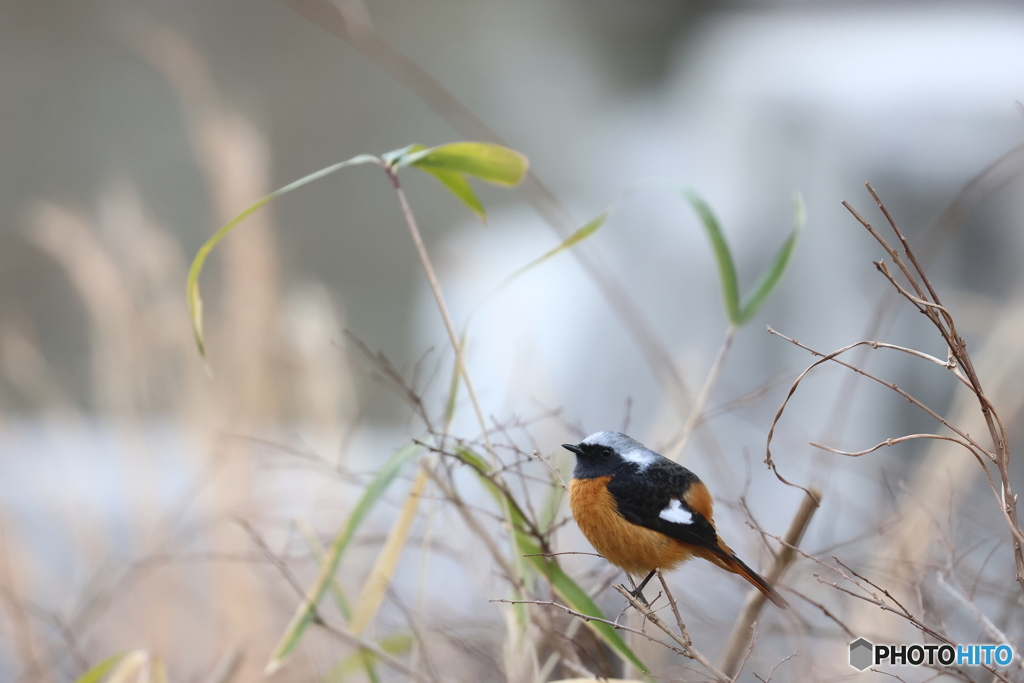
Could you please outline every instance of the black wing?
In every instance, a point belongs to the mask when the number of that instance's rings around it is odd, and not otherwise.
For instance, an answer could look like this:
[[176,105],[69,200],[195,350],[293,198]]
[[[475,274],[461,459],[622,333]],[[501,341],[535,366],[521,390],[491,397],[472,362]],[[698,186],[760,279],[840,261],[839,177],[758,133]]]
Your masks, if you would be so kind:
[[[698,477],[684,467],[664,458],[651,464],[638,474],[632,467],[624,468],[613,477],[606,486],[618,505],[619,512],[627,521],[659,532],[676,539],[724,556],[714,527],[710,521],[687,504],[684,498],[686,491],[695,484],[702,485]],[[690,513],[691,521],[685,524],[666,520],[660,516],[670,505],[673,499],[678,500],[680,509]]]

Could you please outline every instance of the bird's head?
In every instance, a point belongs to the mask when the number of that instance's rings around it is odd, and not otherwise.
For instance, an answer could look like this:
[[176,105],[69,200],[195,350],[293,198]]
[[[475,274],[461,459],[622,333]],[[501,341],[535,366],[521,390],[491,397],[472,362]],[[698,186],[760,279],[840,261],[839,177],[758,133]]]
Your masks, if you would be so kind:
[[628,462],[640,473],[661,456],[645,447],[640,443],[626,435],[618,432],[602,431],[590,435],[578,444],[563,444],[562,447],[574,453],[578,459],[573,477],[581,479],[588,479],[611,475]]

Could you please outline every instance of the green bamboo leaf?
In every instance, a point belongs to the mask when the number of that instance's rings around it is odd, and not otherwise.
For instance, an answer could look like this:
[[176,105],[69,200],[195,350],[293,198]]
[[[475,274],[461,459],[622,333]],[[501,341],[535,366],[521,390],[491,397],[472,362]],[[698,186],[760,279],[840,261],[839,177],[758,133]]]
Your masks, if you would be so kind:
[[414,443],[403,447],[389,457],[363,492],[354,509],[334,540],[316,577],[277,645],[265,670],[267,676],[277,670],[298,643],[307,627],[312,620],[317,606],[331,582],[343,555],[360,524],[382,497],[403,466],[422,449]]
[[702,198],[690,189],[683,189],[682,193],[694,209],[700,218],[713,247],[718,267],[723,297],[728,317],[732,324],[736,325],[740,324],[740,304],[737,274],[729,246],[724,234],[710,208]]
[[[368,659],[371,662],[375,662],[378,658],[373,652],[357,651],[339,662],[328,671],[321,679],[321,683],[340,683],[353,674],[364,668],[364,660]],[[414,641],[413,637],[408,634],[394,634],[382,640],[379,644],[380,648],[389,654],[396,655],[404,654],[410,650]]]
[[393,524],[352,610],[350,628],[355,634],[360,635],[376,614],[384,600],[388,588],[391,584],[416,516],[428,478],[426,468],[421,468]]
[[565,250],[574,246],[596,232],[606,221],[610,214],[610,210],[606,210],[577,230],[557,246],[532,261],[517,269],[505,278],[501,282],[473,307],[466,319],[463,330],[464,338],[471,322],[479,310],[506,287],[525,273],[538,266]]
[[129,653],[117,653],[103,660],[91,668],[74,681],[76,683],[99,683],[107,673],[123,659]]
[[[553,589],[558,593],[568,606],[579,613],[607,620],[600,609],[580,586],[562,570],[560,566],[554,559],[535,555],[541,551],[540,547],[530,539],[522,535],[516,539],[520,550],[524,555],[534,555],[527,558],[539,573],[549,580]],[[595,621],[585,621],[586,625],[592,629],[597,636],[641,671],[646,673],[650,671],[620,636],[618,630],[609,624]]]
[[[449,387],[449,392],[444,415],[444,428],[446,434],[454,416],[456,407],[461,376],[459,358],[456,358],[452,368],[452,375]],[[467,318],[466,325],[463,330],[459,342],[459,348],[464,353],[466,347],[469,319]]]
[[[601,619],[607,619],[582,588],[563,571],[555,558],[543,557],[541,548],[525,530],[522,517],[515,505],[509,505],[513,522],[517,550],[539,574],[547,579],[553,588],[571,608],[578,612]],[[628,646],[614,627],[609,624],[593,621],[585,621],[586,625],[593,630],[595,634],[640,670],[645,672],[650,671]],[[461,447],[456,450],[456,454],[476,471],[484,485],[500,505],[505,493],[486,476],[489,470],[487,463],[484,459],[467,448]]]
[[501,145],[475,142],[459,142],[440,146],[405,155],[396,162],[396,166],[414,166],[422,169],[431,168],[453,171],[473,176],[490,183],[511,187],[520,183],[528,169],[528,160],[524,155]]
[[525,273],[553,257],[577,244],[593,234],[605,223],[611,211],[604,211],[596,217],[577,230],[557,246],[539,257],[516,270],[504,279],[487,298],[489,298],[500,291],[513,281]]
[[[319,565],[324,562],[326,552],[312,528],[305,520],[299,519],[296,524],[315,560]],[[375,666],[376,658],[370,651],[361,651],[354,653],[351,657],[357,664],[362,666],[370,683],[380,683],[380,678]],[[337,606],[346,621],[351,621],[351,609],[342,589],[334,577],[330,584],[330,590]]]
[[372,155],[360,155],[317,171],[287,185],[259,199],[214,233],[199,250],[193,260],[189,270],[186,285],[188,305],[195,338],[200,355],[205,357],[205,343],[203,331],[202,302],[198,281],[208,255],[217,244],[234,228],[246,218],[275,198],[285,194],[346,167],[368,163],[381,163],[381,159]]
[[551,474],[552,484],[541,508],[538,517],[538,527],[543,530],[550,529],[555,522],[564,498],[565,490],[553,473]]
[[456,171],[424,166],[420,169],[429,173],[439,180],[451,193],[468,207],[486,224],[487,219],[484,207],[464,175]]
[[751,296],[741,309],[738,324],[742,325],[749,321],[757,312],[771,293],[781,278],[786,269],[799,235],[805,224],[806,218],[806,210],[801,196],[797,194],[795,198],[795,224],[792,231],[775,255],[772,262],[755,285]]
[[[314,559],[318,565],[322,565],[326,557],[326,551],[313,529],[303,518],[295,520],[296,526],[303,537]],[[335,602],[345,621],[351,621],[351,609],[343,589],[333,576],[329,587]]]

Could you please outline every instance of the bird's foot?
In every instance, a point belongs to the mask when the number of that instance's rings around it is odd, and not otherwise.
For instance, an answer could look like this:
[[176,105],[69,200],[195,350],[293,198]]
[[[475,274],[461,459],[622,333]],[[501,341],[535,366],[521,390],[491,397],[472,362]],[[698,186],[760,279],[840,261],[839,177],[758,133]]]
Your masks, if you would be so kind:
[[628,594],[641,603],[646,607],[650,607],[650,605],[643,594],[642,590],[643,586],[640,586],[632,591],[627,591]]

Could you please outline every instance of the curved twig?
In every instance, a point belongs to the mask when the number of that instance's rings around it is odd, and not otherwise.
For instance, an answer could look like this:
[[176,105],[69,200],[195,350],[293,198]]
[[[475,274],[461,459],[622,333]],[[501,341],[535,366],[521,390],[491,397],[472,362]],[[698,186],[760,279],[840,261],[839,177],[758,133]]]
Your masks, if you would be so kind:
[[857,457],[871,453],[884,447],[892,446],[905,441],[920,439],[932,439],[949,441],[963,446],[977,455],[977,454],[967,442],[951,437],[934,434],[913,434],[895,438],[890,438],[868,449],[856,452],[848,452],[840,450],[815,442],[808,442],[812,446],[830,452],[851,457]]
[[849,345],[829,354],[824,354],[778,332],[768,326],[768,331],[821,358],[806,369],[799,375],[776,414],[769,432],[767,442],[768,454],[765,462],[772,466],[770,454],[770,444],[773,437],[775,427],[790,399],[806,375],[814,368],[828,361],[832,361],[891,389],[910,402],[926,412],[930,416],[945,427],[949,429],[975,448],[995,460],[995,454],[984,448],[967,434],[952,425],[940,415],[894,383],[885,381],[853,365],[836,358],[842,354],[859,346],[872,346],[877,342],[867,341],[862,341]]

